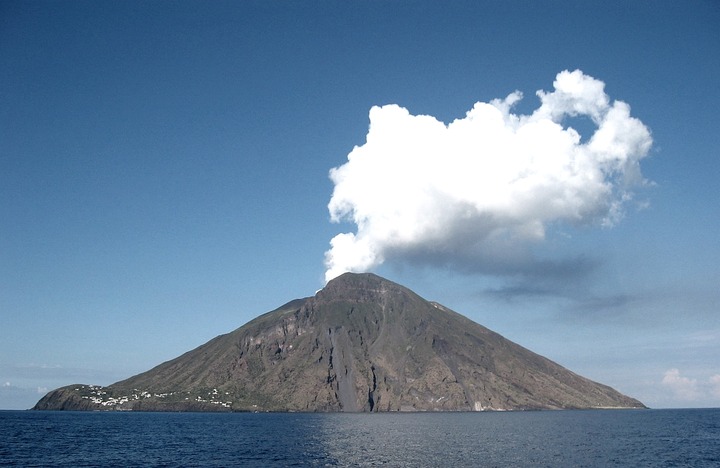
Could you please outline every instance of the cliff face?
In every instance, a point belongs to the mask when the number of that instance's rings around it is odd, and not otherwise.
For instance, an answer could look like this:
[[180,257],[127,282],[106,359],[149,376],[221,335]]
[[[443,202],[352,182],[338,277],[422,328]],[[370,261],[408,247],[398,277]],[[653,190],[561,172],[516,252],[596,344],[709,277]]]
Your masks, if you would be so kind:
[[588,380],[510,341],[482,326],[438,304],[426,301],[408,289],[374,275],[348,273],[333,280],[313,297],[293,301],[191,351],[141,374],[105,387],[74,385],[52,391],[37,403],[35,409],[186,411],[425,411],[507,410],[616,407],[643,408],[642,403],[619,393],[611,388]]

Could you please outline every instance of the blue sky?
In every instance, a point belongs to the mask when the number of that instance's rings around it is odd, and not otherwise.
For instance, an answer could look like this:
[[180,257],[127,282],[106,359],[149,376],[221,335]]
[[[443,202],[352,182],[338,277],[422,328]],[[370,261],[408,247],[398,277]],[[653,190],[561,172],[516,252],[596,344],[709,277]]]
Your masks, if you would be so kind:
[[[529,116],[539,108],[538,89],[551,94],[559,72],[577,70],[603,84],[610,102],[627,102],[631,115],[649,130],[653,144],[638,164],[645,182],[634,185],[622,218],[606,227],[597,219],[544,218],[542,237],[513,246],[525,257],[512,268],[492,268],[486,255],[447,258],[423,244],[395,250],[383,243],[385,258],[370,269],[458,312],[583,375],[612,386],[654,407],[720,407],[720,199],[716,185],[719,174],[720,6],[715,1],[551,2],[406,1],[86,2],[0,2],[0,408],[29,408],[46,390],[72,383],[108,384],[149,369],[294,298],[312,295],[324,282],[330,240],[342,233],[360,233],[351,218],[333,224],[328,207],[335,189],[329,170],[343,166],[354,148],[367,144],[370,108],[392,104],[449,125],[475,106],[521,91],[524,97],[512,107],[512,115]],[[412,153],[406,177],[392,173],[400,191],[415,180]],[[572,123],[586,140],[594,129],[589,119],[575,119]]]

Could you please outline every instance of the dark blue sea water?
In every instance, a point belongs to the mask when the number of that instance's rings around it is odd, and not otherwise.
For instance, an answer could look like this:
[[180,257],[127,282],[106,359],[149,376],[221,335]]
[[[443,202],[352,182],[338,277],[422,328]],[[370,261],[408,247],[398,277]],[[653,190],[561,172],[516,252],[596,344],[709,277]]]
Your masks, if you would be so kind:
[[152,413],[113,412],[103,413],[0,411],[0,466],[119,466],[128,467],[223,466],[387,466],[396,467],[447,466],[451,467],[498,466],[540,467],[589,466],[720,466],[720,410],[640,410],[473,413],[330,414]]

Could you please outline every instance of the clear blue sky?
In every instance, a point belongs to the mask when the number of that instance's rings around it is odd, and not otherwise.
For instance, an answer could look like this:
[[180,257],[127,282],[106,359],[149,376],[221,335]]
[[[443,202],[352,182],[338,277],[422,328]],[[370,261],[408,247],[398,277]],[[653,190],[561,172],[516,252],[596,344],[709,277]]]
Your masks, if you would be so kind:
[[309,296],[324,285],[325,254],[336,234],[358,232],[353,222],[331,223],[328,208],[335,187],[328,171],[346,163],[353,147],[365,145],[371,107],[397,103],[412,115],[429,115],[446,124],[464,117],[475,103],[504,98],[518,89],[525,95],[512,112],[528,116],[541,105],[535,91],[551,92],[558,72],[578,70],[602,82],[611,101],[623,101],[652,134],[652,146],[639,165],[647,184],[636,186],[622,218],[611,227],[549,218],[544,237],[526,245],[531,262],[515,269],[489,269],[483,256],[447,261],[422,251],[389,254],[371,270],[447,306],[585,376],[610,385],[654,407],[720,406],[720,150],[720,3],[713,1],[554,2],[402,1],[141,1],[0,1],[0,408],[28,408],[49,389],[72,383],[108,384],[149,369],[294,298]]

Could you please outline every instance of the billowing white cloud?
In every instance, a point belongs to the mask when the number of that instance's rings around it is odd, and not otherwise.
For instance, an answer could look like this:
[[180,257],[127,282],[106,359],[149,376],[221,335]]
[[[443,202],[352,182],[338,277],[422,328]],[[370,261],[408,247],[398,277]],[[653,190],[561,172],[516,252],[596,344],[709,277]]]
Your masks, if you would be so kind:
[[[538,91],[540,106],[530,115],[513,115],[512,108],[523,96],[516,91],[504,99],[476,103],[466,116],[446,125],[430,115],[415,115],[395,104],[370,109],[370,124],[365,145],[354,147],[345,164],[329,171],[335,186],[328,206],[332,222],[351,221],[358,231],[335,235],[326,254],[326,281],[346,271],[363,272],[390,260],[406,260],[431,264],[456,265],[488,272],[510,272],[526,259],[531,245],[543,240],[549,223],[614,225],[622,216],[624,203],[632,197],[632,187],[643,182],[638,162],[646,156],[652,143],[650,132],[641,121],[631,116],[628,104],[612,100],[604,93],[604,83],[578,71],[558,73],[552,92]],[[570,118],[586,119],[595,126],[591,135],[583,137],[567,123]]]
[[662,384],[672,390],[676,398],[689,401],[700,399],[701,394],[698,388],[698,384],[697,379],[691,379],[680,375],[680,371],[676,368],[673,368],[666,371],[662,380]]
[[715,374],[700,380],[683,376],[677,368],[673,368],[666,371],[661,382],[663,386],[671,390],[674,396],[677,400],[689,402],[715,402],[720,401],[720,374]]
[[716,375],[711,376],[709,380],[710,386],[710,392],[712,396],[716,399],[720,400],[720,374],[716,374]]

